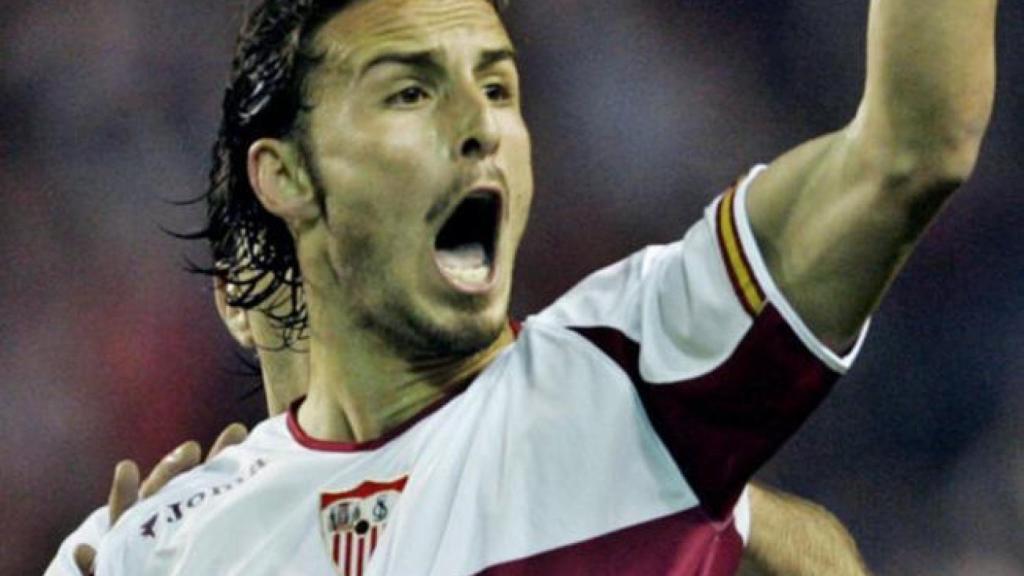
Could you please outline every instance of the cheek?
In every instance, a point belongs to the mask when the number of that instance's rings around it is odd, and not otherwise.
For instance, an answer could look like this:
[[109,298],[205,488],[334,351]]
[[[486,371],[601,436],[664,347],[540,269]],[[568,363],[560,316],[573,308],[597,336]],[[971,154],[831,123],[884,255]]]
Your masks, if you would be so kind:
[[522,178],[530,176],[531,170],[532,145],[529,132],[520,116],[516,114],[508,117],[502,131],[503,135],[500,154],[503,158],[505,164],[504,168],[510,173]]
[[434,163],[416,147],[397,140],[383,140],[363,141],[353,140],[344,154],[335,154],[324,159],[321,165],[322,192],[331,222],[345,222],[359,228],[392,226],[392,220],[401,220],[429,203],[428,194],[421,193],[428,184],[438,178]]
[[512,206],[517,232],[521,232],[525,225],[525,221],[532,201],[533,189],[532,157],[530,137],[524,126],[518,130],[511,132],[505,140],[505,169],[511,191],[514,197]]
[[322,157],[334,160],[351,179],[373,182],[375,186],[398,180],[415,181],[420,171],[432,169],[439,159],[445,159],[444,138],[434,118],[428,114],[415,112],[386,112],[360,102],[344,107],[334,119],[325,115],[321,132],[323,146],[318,147]]
[[373,254],[380,246],[374,237],[387,228],[387,222],[382,219],[382,215],[372,203],[349,198],[343,199],[333,199],[328,196],[329,226],[330,243],[328,249],[335,268],[344,278],[358,273],[364,269],[367,262],[373,259]]
[[423,111],[378,114],[374,118],[366,120],[357,137],[364,151],[364,156],[369,156],[384,165],[393,167],[424,168],[423,164],[429,161],[436,162],[447,157],[446,139],[440,123],[437,118]]

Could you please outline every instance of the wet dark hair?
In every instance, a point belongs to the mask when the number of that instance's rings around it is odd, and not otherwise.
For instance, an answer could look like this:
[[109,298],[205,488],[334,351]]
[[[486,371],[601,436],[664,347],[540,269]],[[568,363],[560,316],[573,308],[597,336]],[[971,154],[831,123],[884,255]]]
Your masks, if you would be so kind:
[[[247,309],[261,308],[282,330],[286,347],[306,336],[308,317],[294,243],[285,222],[263,209],[250,185],[247,170],[247,153],[252,143],[261,138],[295,138],[302,144],[302,114],[310,108],[305,97],[310,73],[325,55],[314,46],[316,34],[329,18],[356,0],[262,0],[248,17],[238,35],[230,76],[223,98],[221,122],[213,151],[207,191],[199,200],[207,203],[207,220],[204,229],[188,238],[208,240],[213,263],[210,267],[192,266],[193,271],[218,277],[234,289],[228,291],[228,305]],[[490,0],[500,10],[505,0]],[[269,301],[282,287],[287,288],[273,301]]]

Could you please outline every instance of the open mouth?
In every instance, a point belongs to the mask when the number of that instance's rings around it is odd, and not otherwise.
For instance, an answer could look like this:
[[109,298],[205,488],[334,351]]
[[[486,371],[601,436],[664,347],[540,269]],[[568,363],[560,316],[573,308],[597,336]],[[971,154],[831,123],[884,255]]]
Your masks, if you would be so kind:
[[442,275],[458,288],[469,291],[479,291],[487,288],[494,276],[494,260],[501,206],[500,196],[497,192],[489,190],[472,194],[460,203],[442,227],[435,240],[435,259]]

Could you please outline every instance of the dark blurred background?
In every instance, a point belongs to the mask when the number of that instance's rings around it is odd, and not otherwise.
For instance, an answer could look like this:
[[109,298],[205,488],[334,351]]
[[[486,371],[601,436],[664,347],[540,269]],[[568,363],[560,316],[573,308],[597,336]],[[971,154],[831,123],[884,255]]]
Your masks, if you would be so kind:
[[[257,422],[264,408],[259,396],[244,397],[254,386],[214,311],[208,280],[181,271],[185,255],[202,259],[205,247],[169,238],[160,227],[182,230],[198,226],[202,209],[168,204],[201,193],[233,40],[244,3],[185,0],[0,0],[0,207],[0,387],[0,574],[40,574],[64,536],[106,498],[113,464],[132,456],[146,468],[183,439],[209,441],[229,421]],[[585,274],[646,244],[672,241],[681,235],[714,195],[754,162],[765,161],[809,137],[840,127],[853,115],[862,84],[867,0],[842,2],[723,0],[551,0],[542,3],[515,1],[507,19],[521,52],[527,115],[535,138],[537,194],[530,230],[520,253],[514,313],[520,317],[540,309]],[[1022,172],[1024,3],[1002,3],[997,111],[975,176],[937,222],[880,310],[858,366],[763,474],[763,479],[822,503],[849,525],[874,571],[885,574],[1024,576],[1024,262]]]

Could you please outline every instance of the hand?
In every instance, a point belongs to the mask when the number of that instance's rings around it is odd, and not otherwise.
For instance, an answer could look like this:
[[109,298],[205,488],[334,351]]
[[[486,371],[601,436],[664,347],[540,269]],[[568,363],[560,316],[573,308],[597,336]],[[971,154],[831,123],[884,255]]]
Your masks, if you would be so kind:
[[[156,493],[175,477],[193,468],[201,462],[201,448],[196,441],[189,441],[180,445],[161,460],[141,483],[139,469],[135,462],[128,460],[120,461],[115,468],[114,475],[108,499],[110,525],[112,528],[124,512],[140,500],[145,499]],[[225,448],[242,442],[248,436],[245,426],[235,423],[224,429],[212,446],[207,457],[207,461],[213,458]],[[83,576],[93,576],[96,550],[87,544],[81,544],[74,550],[74,558],[76,565]]]

